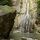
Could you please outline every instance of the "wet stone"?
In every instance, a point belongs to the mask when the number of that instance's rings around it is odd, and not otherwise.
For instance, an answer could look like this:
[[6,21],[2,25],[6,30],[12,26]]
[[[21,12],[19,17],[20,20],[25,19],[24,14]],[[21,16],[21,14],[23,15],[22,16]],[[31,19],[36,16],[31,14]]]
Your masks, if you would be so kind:
[[9,13],[5,15],[0,16],[0,38],[4,38],[2,39],[8,38],[11,30],[14,24],[14,20],[16,15],[16,12],[12,13]]
[[23,37],[24,38],[20,38],[23,40],[27,40],[27,38]]

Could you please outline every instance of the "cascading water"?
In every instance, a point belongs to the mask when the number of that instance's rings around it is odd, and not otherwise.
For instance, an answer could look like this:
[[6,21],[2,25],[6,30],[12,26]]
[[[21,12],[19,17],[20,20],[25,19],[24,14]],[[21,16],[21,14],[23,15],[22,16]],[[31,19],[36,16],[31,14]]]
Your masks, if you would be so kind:
[[[15,30],[14,31],[12,30],[12,32],[11,33],[13,33],[10,35],[15,38],[14,39],[19,38],[21,36],[24,39],[26,40],[28,38],[28,40],[32,40],[30,39],[31,38],[33,37],[34,38],[34,34],[33,33],[30,33],[31,30],[32,28],[34,26],[32,25],[33,22],[32,22],[33,21],[33,16],[31,17],[31,14],[29,13],[30,10],[29,10],[29,0],[24,0],[24,1],[27,1],[26,3],[24,3],[24,6],[26,4],[26,7],[21,8],[22,10],[20,11],[21,14],[23,12],[24,13],[18,16],[17,16],[18,19],[17,21],[15,21],[16,27],[18,29],[15,31]],[[19,39],[17,39],[17,40],[19,40]],[[26,10],[23,10],[26,9]],[[24,11],[25,11],[25,14]],[[18,8],[20,10],[20,9]],[[15,25],[14,26],[15,27]],[[19,35],[21,35],[19,36]],[[18,36],[16,37],[16,36]],[[34,8],[33,8],[34,9]],[[33,14],[34,15],[34,14]],[[17,23],[17,24],[16,23]],[[13,34],[13,35],[12,35]],[[15,35],[14,35],[15,34]]]
[[31,17],[29,13],[29,0],[27,0],[26,6],[26,10],[24,14],[23,14],[21,18],[22,18],[19,26],[21,31],[24,32],[29,32],[30,25],[30,21]]

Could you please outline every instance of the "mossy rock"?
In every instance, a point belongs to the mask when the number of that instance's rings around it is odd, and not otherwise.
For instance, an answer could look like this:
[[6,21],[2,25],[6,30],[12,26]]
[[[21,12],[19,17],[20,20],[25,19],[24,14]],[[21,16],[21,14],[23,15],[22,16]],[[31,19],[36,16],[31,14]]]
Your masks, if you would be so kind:
[[3,13],[7,13],[11,12],[11,13],[15,11],[15,8],[5,5],[6,6],[0,6],[0,11],[1,9]]

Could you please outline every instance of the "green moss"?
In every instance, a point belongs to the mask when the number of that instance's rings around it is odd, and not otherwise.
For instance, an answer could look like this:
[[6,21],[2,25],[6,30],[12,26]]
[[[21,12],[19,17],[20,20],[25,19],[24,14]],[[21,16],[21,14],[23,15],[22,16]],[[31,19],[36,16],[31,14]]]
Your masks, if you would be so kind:
[[14,10],[16,9],[6,5],[4,6],[0,6],[0,10],[2,10],[2,12],[7,13],[12,12],[16,11]]

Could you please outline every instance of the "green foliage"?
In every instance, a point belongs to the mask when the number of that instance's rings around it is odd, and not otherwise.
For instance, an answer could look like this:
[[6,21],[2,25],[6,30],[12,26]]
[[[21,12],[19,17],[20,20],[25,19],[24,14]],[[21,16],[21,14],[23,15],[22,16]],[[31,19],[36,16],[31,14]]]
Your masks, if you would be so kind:
[[0,0],[0,5],[7,5],[11,6],[12,5],[11,0]]
[[37,0],[37,18],[39,24],[40,22],[40,0]]
[[37,12],[39,15],[40,11],[40,0],[38,0],[37,3]]
[[38,0],[37,3],[37,8],[39,11],[40,7],[40,0]]
[[38,8],[40,8],[40,1],[36,2],[38,3]]

